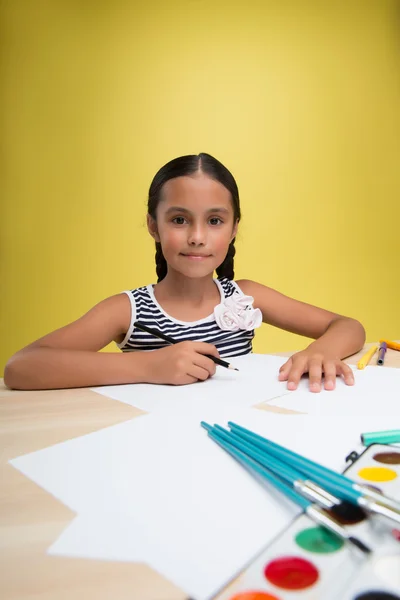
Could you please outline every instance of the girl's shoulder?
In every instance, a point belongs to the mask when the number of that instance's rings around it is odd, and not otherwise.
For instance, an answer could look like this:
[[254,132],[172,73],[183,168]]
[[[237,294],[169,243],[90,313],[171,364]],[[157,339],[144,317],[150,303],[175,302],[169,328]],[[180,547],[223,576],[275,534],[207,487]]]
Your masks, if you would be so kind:
[[245,279],[235,280],[231,280],[227,278],[221,278],[220,281],[222,285],[228,288],[235,290],[244,295],[254,296],[254,294],[260,286],[257,282]]
[[250,296],[254,296],[259,294],[264,289],[270,289],[265,286],[254,281],[246,279],[232,280],[226,277],[221,277],[223,278],[218,278],[218,281],[222,287],[226,295],[229,295],[236,292],[242,295]]
[[149,284],[134,288],[128,288],[120,293],[127,295],[132,298],[136,300],[141,300],[139,299],[147,300],[153,296],[154,290],[154,283]]
[[271,303],[276,303],[279,305],[284,297],[282,294],[272,288],[252,280],[246,279],[240,279],[233,283],[241,290],[241,292],[246,296],[251,296],[254,300],[254,305],[263,308],[271,306]]
[[218,277],[217,281],[219,285],[222,289],[225,297],[226,298],[230,296],[235,293],[239,293],[239,294],[243,295],[243,292],[237,282],[226,277]]

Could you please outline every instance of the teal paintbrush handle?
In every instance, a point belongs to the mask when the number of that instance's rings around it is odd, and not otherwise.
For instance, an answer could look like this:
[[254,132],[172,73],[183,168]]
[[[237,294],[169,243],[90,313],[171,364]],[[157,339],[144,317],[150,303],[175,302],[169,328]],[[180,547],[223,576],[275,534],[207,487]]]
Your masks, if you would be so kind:
[[285,448],[234,423],[227,422],[232,431],[245,441],[254,445],[262,452],[275,457],[286,463],[290,466],[298,469],[302,473],[302,478],[308,477],[316,482],[328,491],[337,496],[350,502],[357,503],[362,494],[354,489],[354,482],[348,478]]
[[[294,482],[304,479],[304,473],[293,468],[293,465],[289,465],[276,457],[271,453],[253,443],[248,435],[245,440],[242,436],[237,435],[233,432],[228,431],[216,424],[215,427],[224,439],[251,457],[265,467],[278,475],[292,486],[294,486]],[[344,487],[329,480],[315,473],[310,478],[327,491],[341,499],[344,499],[350,502],[356,503],[361,494],[351,487]]]
[[282,461],[271,455],[266,456],[265,452],[261,452],[259,448],[252,443],[244,440],[233,432],[227,430],[216,424],[215,423],[214,429],[229,437],[229,441],[247,453],[251,453],[252,456],[267,468],[272,470],[286,481],[291,484],[296,480],[300,480],[303,478],[303,474]]
[[289,483],[292,484],[298,478],[297,471],[293,470],[290,466],[283,464],[264,452],[263,452],[252,444],[245,441],[239,437],[217,425],[212,428],[212,431],[217,431],[221,438],[256,461],[264,467],[270,470],[275,470],[279,476]]
[[304,510],[306,510],[311,504],[309,501],[293,490],[275,475],[264,468],[258,463],[223,439],[219,432],[210,428],[208,432],[209,437],[222,447],[226,451],[230,454],[251,473],[256,474],[274,486],[279,491],[293,502]]

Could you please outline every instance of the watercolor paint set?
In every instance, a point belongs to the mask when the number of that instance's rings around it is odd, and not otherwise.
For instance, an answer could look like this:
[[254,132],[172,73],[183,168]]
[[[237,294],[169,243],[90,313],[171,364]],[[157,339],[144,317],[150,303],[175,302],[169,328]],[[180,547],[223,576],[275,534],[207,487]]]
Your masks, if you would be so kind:
[[[372,549],[371,554],[364,554],[333,533],[318,525],[304,513],[297,518],[276,538],[262,552],[228,587],[223,593],[218,595],[219,600],[400,600],[400,525],[381,516],[367,514],[361,510],[336,518],[350,534],[360,539]],[[372,443],[359,456],[353,453],[353,463],[345,471],[345,475],[356,482],[370,486],[371,490],[378,491],[400,502],[400,447]]]

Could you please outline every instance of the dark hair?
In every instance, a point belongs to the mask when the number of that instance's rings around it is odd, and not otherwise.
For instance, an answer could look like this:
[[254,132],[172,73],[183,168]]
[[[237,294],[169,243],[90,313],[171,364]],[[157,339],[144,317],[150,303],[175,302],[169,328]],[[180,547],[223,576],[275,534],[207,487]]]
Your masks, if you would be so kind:
[[[239,192],[235,179],[228,169],[220,162],[209,154],[203,153],[196,155],[188,155],[176,158],[164,165],[156,174],[150,186],[148,201],[148,213],[156,221],[156,213],[158,205],[161,199],[161,192],[165,183],[171,179],[183,176],[189,176],[199,171],[222,184],[231,194],[234,216],[234,222],[239,221],[241,217],[240,209]],[[235,237],[229,245],[227,254],[223,262],[216,270],[218,277],[226,277],[230,279],[234,278]],[[160,242],[156,242],[156,252],[155,257],[158,282],[162,280],[167,274],[167,263],[163,254]]]

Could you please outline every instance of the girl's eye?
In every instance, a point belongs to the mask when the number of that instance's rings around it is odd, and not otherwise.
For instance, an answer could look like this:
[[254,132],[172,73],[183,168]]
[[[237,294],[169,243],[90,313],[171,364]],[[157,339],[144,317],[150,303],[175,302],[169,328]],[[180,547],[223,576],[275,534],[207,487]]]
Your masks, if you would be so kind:
[[172,222],[178,225],[183,225],[185,222],[185,218],[181,216],[179,216],[172,219]]
[[222,223],[222,220],[218,217],[211,217],[209,221],[211,225],[218,225]]

